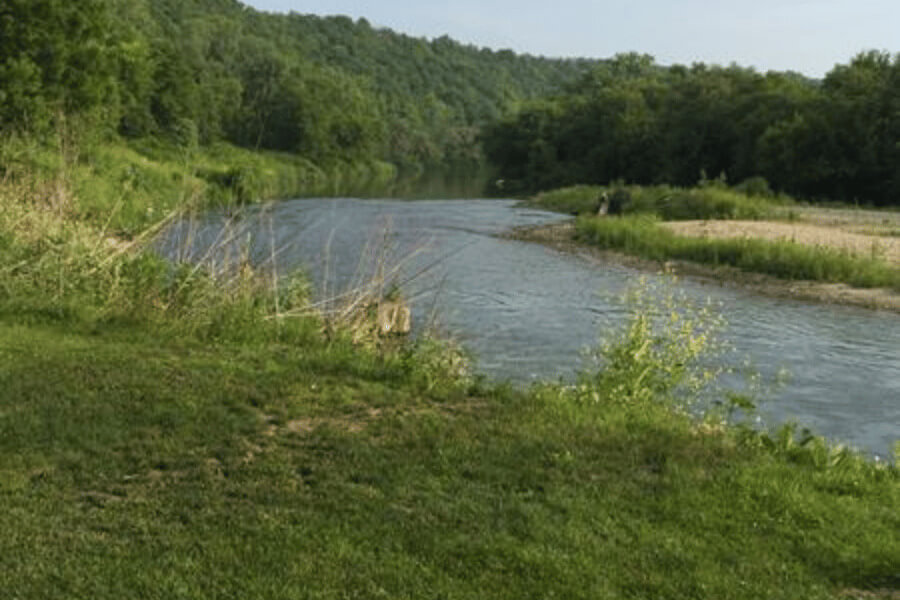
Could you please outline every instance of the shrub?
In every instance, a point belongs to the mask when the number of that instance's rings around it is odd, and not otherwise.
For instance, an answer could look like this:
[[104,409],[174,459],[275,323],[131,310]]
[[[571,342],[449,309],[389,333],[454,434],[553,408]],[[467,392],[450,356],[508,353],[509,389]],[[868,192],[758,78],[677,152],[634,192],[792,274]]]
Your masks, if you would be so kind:
[[766,200],[759,198],[752,198],[726,188],[711,186],[689,189],[672,188],[667,186],[657,186],[649,188],[636,187],[632,191],[632,201],[627,204],[624,211],[626,214],[653,213],[665,220],[741,219],[763,219],[772,216],[773,206]]
[[532,199],[532,204],[543,209],[551,211],[572,214],[595,214],[598,200],[606,188],[600,186],[578,185],[541,193]]
[[607,186],[594,186],[580,185],[541,193],[532,200],[532,204],[548,210],[572,214],[596,214],[600,197],[605,195],[610,201],[609,214],[654,214],[665,220],[740,219],[755,220],[776,217],[776,203],[770,191],[762,193],[769,185],[760,178],[756,180],[748,180],[747,187],[752,193],[746,193],[737,188],[733,189],[718,183],[712,183],[689,189],[679,188],[665,185],[645,186],[614,184]]
[[732,189],[737,192],[750,197],[773,198],[775,195],[768,182],[764,177],[759,176],[755,176],[744,180]]
[[704,359],[721,351],[724,346],[715,338],[724,325],[724,320],[708,305],[695,305],[683,293],[675,294],[671,280],[653,287],[643,278],[637,287],[627,293],[626,299],[629,315],[625,327],[607,339],[588,355],[593,368],[581,371],[575,393],[581,401],[598,402],[603,399],[625,403],[656,401],[674,402],[683,409],[700,402],[703,391],[710,386],[725,369],[711,366]]

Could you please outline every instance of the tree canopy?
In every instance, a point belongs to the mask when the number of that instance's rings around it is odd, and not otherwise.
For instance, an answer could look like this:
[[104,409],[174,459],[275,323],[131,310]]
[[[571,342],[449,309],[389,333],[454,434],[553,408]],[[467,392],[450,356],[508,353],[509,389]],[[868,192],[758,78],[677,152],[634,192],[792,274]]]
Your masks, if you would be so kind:
[[900,60],[880,52],[865,52],[827,74],[824,81],[811,80],[794,73],[761,73],[734,65],[725,67],[703,65],[658,67],[650,57],[630,53],[599,64],[561,94],[528,103],[514,115],[492,124],[484,133],[485,151],[510,190],[533,191],[577,183],[605,183],[620,179],[635,183],[664,183],[690,185],[707,176],[738,182],[758,175],[767,178],[775,188],[811,199],[826,199],[887,205],[900,203]]
[[450,162],[479,163],[482,159],[476,137],[479,128],[528,100],[556,91],[579,75],[590,61],[545,59],[465,46],[445,37],[431,41],[410,37],[347,18],[259,13],[234,0],[8,0],[0,10],[0,129],[26,129],[35,134],[52,125],[54,116],[103,112],[101,122],[125,137],[167,136],[180,143],[207,143],[224,140],[247,147],[293,152],[315,160],[380,158],[411,167]]
[[75,117],[93,131],[130,138],[165,137],[184,146],[225,141],[249,148],[296,153],[320,164],[335,160],[384,159],[402,167],[481,166],[486,157],[506,183],[505,191],[532,191],[575,183],[604,183],[619,179],[635,183],[692,184],[702,177],[724,177],[733,182],[762,175],[776,188],[805,197],[884,204],[900,204],[900,60],[882,52],[864,52],[817,81],[792,73],[761,73],[737,66],[660,66],[649,56],[630,52],[608,60],[550,59],[463,45],[447,37],[425,40],[374,27],[363,19],[263,13],[232,0],[5,0],[0,7],[0,132],[52,133],[63,119]]

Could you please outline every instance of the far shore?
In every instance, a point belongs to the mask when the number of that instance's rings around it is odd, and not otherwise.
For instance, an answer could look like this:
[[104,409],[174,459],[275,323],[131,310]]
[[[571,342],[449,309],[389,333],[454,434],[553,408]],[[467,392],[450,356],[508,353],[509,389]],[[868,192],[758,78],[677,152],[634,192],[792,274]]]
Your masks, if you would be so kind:
[[900,294],[884,288],[869,289],[857,288],[842,284],[786,280],[763,274],[746,272],[730,266],[710,266],[692,262],[676,260],[662,262],[637,257],[611,250],[601,249],[576,241],[573,221],[547,225],[520,227],[504,234],[504,238],[540,243],[561,251],[572,253],[593,262],[611,262],[642,270],[657,272],[665,271],[718,285],[734,287],[769,296],[833,304],[841,304],[900,313]]

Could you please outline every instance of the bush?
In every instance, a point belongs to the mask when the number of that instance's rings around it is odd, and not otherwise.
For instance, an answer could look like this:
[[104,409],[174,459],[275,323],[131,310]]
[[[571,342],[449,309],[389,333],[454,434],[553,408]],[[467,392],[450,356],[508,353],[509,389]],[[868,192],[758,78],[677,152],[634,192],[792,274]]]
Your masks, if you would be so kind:
[[738,189],[730,189],[722,184],[714,183],[690,189],[679,188],[665,185],[645,186],[613,184],[609,186],[594,186],[580,185],[542,193],[532,199],[532,204],[547,210],[572,214],[596,214],[600,199],[605,195],[610,201],[609,214],[654,214],[665,220],[739,219],[756,220],[776,217],[776,206],[770,189],[765,195],[768,184],[761,178],[746,181],[747,187],[752,193],[745,193]]
[[625,214],[653,213],[665,220],[741,219],[754,220],[769,218],[773,215],[773,205],[763,198],[752,198],[729,189],[716,186],[688,189],[673,188],[666,186],[643,187],[635,186],[631,190],[632,199],[625,207]]
[[658,401],[686,409],[701,401],[703,393],[725,369],[710,366],[706,358],[719,354],[723,347],[715,338],[724,326],[724,320],[707,305],[695,305],[682,293],[676,294],[671,280],[652,288],[643,278],[640,283],[626,295],[629,317],[624,328],[607,339],[589,355],[593,367],[580,372],[575,390],[578,400],[590,402],[610,401],[628,403]]
[[764,177],[756,176],[744,180],[732,189],[737,192],[745,195],[749,197],[773,198],[775,195],[768,182]]
[[598,199],[608,189],[600,186],[578,185],[540,193],[531,200],[531,204],[546,210],[570,214],[596,214]]

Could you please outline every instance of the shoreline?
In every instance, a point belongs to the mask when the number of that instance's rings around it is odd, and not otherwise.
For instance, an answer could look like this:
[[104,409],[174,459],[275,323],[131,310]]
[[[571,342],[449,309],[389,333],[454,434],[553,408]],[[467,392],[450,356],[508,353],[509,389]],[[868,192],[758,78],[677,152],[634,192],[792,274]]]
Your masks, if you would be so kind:
[[658,261],[637,257],[613,250],[600,249],[574,240],[574,221],[546,225],[526,226],[513,229],[500,235],[501,238],[542,244],[560,251],[574,254],[593,262],[609,262],[640,270],[654,272],[667,271],[706,283],[736,288],[766,296],[827,304],[837,304],[900,313],[900,295],[883,288],[857,288],[841,283],[824,283],[802,280],[784,280],[765,274],[748,272],[729,266],[710,266],[682,260]]

